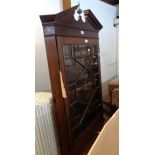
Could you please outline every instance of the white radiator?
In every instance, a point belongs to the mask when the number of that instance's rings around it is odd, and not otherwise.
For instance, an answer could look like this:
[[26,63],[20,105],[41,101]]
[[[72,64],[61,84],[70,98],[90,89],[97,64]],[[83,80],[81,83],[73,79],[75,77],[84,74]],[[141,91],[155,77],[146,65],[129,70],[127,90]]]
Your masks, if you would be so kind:
[[50,98],[48,97],[52,95],[50,94],[40,93],[36,93],[36,97],[35,114],[35,149],[36,155],[58,155],[58,150],[57,139],[56,134],[54,121],[53,114],[51,111],[53,107],[50,105],[50,101],[51,97]]

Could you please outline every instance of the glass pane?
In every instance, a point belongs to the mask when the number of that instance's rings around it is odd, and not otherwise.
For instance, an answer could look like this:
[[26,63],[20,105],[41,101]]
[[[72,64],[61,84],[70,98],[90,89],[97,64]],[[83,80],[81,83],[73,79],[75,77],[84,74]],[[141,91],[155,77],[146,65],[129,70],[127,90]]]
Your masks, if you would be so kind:
[[101,90],[100,86],[99,69],[98,51],[96,45],[64,45],[64,58],[66,74],[68,92],[69,96],[68,96],[70,104],[71,120],[71,125],[73,133],[74,136],[77,137],[83,129],[87,128],[86,127],[91,121],[98,113],[100,108],[99,108],[101,104]]

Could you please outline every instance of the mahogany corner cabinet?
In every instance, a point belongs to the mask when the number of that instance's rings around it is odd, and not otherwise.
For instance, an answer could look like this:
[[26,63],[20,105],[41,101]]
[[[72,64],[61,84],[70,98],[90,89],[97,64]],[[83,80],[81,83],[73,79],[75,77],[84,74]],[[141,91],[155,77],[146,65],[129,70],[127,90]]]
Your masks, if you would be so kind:
[[90,138],[94,136],[94,132],[97,132],[98,127],[103,121],[102,95],[100,67],[99,42],[98,32],[102,29],[102,25],[100,23],[91,11],[92,10],[86,10],[82,11],[79,7],[79,4],[69,9],[54,15],[41,15],[40,18],[42,23],[44,35],[50,78],[53,98],[53,102],[56,125],[58,135],[60,150],[61,155],[72,155],[78,154],[78,150],[89,143]]

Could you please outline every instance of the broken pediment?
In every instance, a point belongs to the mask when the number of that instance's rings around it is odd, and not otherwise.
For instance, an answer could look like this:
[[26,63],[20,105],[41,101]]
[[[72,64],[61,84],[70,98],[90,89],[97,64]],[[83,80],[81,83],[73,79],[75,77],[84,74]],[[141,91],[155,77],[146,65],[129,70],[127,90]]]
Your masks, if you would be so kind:
[[[91,11],[92,10],[84,10],[83,13],[81,9],[79,9],[79,5],[78,5],[66,10],[61,12],[57,14],[51,15],[41,15],[40,18],[45,31],[50,31],[53,33],[57,33],[61,35],[63,33],[58,32],[58,30],[63,31],[62,29],[63,27],[68,28],[70,28],[70,30],[77,29],[85,31],[99,32],[98,31],[103,28],[102,27],[101,23],[100,23]],[[75,17],[76,14],[76,19]]]

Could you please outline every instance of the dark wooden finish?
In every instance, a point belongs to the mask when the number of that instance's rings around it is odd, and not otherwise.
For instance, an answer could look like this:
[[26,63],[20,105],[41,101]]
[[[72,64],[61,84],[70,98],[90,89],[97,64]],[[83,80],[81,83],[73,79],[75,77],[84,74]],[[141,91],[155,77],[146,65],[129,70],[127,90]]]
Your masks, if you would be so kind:
[[56,36],[54,35],[61,36],[76,37],[74,36],[78,37],[83,38],[89,37],[90,38],[98,38],[98,34],[95,32],[91,31],[87,31],[85,30],[84,33],[86,34],[82,35],[81,34],[81,30],[83,30],[85,29],[78,30],[80,29],[76,29],[71,27],[62,27],[58,26],[55,28],[51,26],[45,26],[44,31],[44,35],[45,37],[52,36]]
[[119,0],[100,0],[102,1],[109,4],[114,5],[118,5],[119,4]]
[[65,115],[65,111],[63,103],[63,98],[61,92],[59,70],[59,65],[57,51],[57,47],[55,37],[46,37],[45,40],[48,63],[50,78],[53,98],[54,110],[56,121],[57,122],[56,124],[58,131],[59,141],[61,141],[60,146],[61,151],[65,153],[63,154],[69,154],[69,148],[68,137],[67,132],[63,132],[66,131],[67,131],[66,120]]
[[[98,34],[97,34],[102,27],[102,26],[90,10],[85,10],[84,13],[86,18],[86,22],[84,23],[83,24],[81,17],[79,21],[77,21],[74,19],[74,15],[75,11],[78,7],[79,6],[76,6],[71,9],[61,12],[55,15],[44,15],[40,16],[42,23],[44,32],[44,36],[56,36],[54,35],[61,36],[80,37],[98,38]],[[84,34],[81,35],[81,31],[84,31]]]
[[76,139],[75,140],[74,146],[73,153],[74,154],[79,151],[77,150],[81,148],[85,145],[87,145],[87,142],[90,142],[86,140],[93,138],[89,135],[93,135],[99,132],[100,130],[101,123],[103,126],[103,112],[101,111],[97,116],[86,129],[80,136]]
[[90,10],[83,11],[86,18],[85,24],[80,17],[80,21],[75,21],[74,17],[74,13],[78,6],[75,7],[54,15],[46,15],[40,16],[42,22],[44,33],[46,48],[49,70],[51,84],[53,97],[54,101],[54,109],[55,113],[57,130],[58,130],[59,142],[62,155],[73,155],[78,154],[78,150],[82,148],[83,145],[87,144],[93,135],[97,136],[94,132],[98,131],[99,127],[103,122],[102,96],[101,85],[100,65],[99,46],[98,33],[102,26]]

